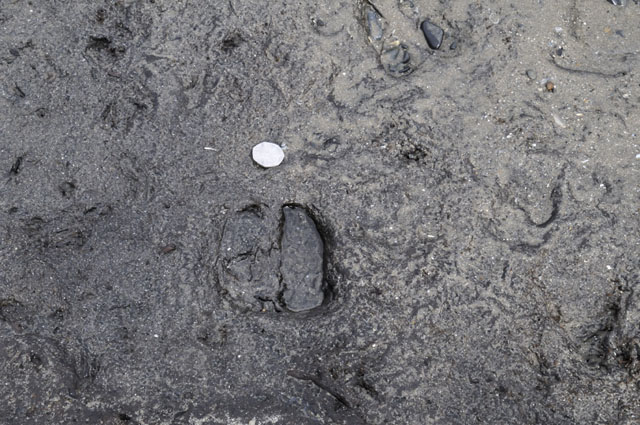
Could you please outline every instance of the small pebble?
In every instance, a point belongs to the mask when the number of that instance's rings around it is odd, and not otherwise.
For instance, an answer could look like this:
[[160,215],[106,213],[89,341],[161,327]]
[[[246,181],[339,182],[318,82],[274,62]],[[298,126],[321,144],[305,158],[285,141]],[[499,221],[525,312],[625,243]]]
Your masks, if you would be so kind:
[[380,17],[373,9],[369,9],[366,16],[367,18],[368,29],[370,37],[374,40],[381,40],[383,36],[383,30],[382,21]]
[[609,0],[610,3],[617,6],[626,6],[627,2],[627,0]]
[[529,79],[534,80],[537,78],[536,74],[534,70],[529,69],[529,70],[526,71],[526,75]]
[[254,161],[265,168],[275,167],[281,164],[284,158],[284,153],[281,147],[275,143],[267,142],[263,142],[254,146],[252,150],[252,156]]
[[421,29],[425,37],[430,48],[436,50],[440,48],[444,35],[444,31],[438,26],[432,23],[428,20],[424,20],[421,25]]
[[548,80],[545,84],[545,89],[549,92],[554,92],[555,90],[555,86],[553,82],[549,81]]
[[563,48],[561,47],[556,50],[556,55],[558,56],[562,56],[563,54]]

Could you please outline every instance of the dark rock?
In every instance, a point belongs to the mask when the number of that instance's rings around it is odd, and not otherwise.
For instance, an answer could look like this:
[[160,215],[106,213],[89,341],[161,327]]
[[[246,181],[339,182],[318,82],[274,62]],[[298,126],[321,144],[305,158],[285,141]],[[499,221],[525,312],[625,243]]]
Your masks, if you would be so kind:
[[297,312],[312,309],[321,305],[324,298],[324,279],[323,275],[324,257],[324,244],[314,221],[303,208],[287,206],[283,208],[284,224],[281,247],[282,251],[281,270],[284,286],[283,298],[288,309]]
[[428,20],[424,20],[421,25],[421,29],[428,43],[429,47],[436,50],[440,48],[444,35],[444,31],[438,26],[434,24]]
[[261,302],[274,300],[279,288],[278,276],[273,273],[277,263],[276,252],[272,253],[269,227],[259,207],[246,209],[238,213],[229,219],[226,224],[220,246],[219,273],[219,282],[223,291],[237,304],[243,308],[261,309]]

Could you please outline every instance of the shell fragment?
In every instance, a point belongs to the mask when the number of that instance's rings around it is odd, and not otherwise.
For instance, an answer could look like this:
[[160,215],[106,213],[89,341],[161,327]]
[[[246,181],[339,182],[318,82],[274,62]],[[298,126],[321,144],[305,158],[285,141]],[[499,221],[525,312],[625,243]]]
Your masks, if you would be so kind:
[[253,160],[261,166],[266,168],[275,167],[281,164],[284,158],[284,153],[281,147],[275,143],[267,142],[263,142],[253,146],[252,153]]

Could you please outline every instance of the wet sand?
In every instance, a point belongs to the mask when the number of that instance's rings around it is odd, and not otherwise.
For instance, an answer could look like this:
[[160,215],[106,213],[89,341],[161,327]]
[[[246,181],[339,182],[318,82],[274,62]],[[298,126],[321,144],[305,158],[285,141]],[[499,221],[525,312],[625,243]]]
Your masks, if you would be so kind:
[[[606,1],[322,1],[6,1],[0,3],[0,414],[0,423],[39,424],[632,424],[640,421],[640,301],[638,293],[640,248],[640,4],[632,0],[623,8]],[[263,141],[278,143],[286,155],[281,165],[266,170],[251,160],[252,147]],[[425,18],[443,32],[439,49],[429,47],[420,27]]]

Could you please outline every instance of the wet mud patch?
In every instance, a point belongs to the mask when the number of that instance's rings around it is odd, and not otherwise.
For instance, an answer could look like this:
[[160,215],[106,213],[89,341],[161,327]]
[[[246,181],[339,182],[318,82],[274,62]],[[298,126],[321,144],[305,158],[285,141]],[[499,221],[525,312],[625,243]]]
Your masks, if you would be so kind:
[[[637,1],[620,8],[605,0],[579,4],[391,0],[304,2],[219,1],[80,1],[72,2],[0,2],[0,21],[6,28],[1,49],[0,144],[0,376],[8,384],[0,399],[0,416],[15,423],[348,424],[485,423],[635,423],[638,402],[637,195],[638,146]],[[266,171],[251,163],[251,147],[267,139],[285,148],[286,162]]]
[[220,291],[237,307],[244,310],[281,312],[285,311],[297,313],[314,310],[328,303],[332,297],[334,288],[327,263],[330,258],[323,234],[326,229],[319,227],[310,210],[302,205],[287,204],[275,211],[264,205],[251,205],[237,212],[226,221],[220,243],[219,256],[216,262],[217,279]]

